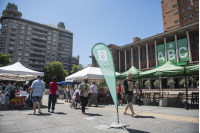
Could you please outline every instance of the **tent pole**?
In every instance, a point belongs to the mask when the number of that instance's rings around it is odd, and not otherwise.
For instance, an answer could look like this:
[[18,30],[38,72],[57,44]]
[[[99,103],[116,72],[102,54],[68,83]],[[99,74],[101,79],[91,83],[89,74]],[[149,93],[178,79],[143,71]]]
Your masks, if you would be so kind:
[[187,83],[186,72],[186,68],[184,66],[184,73],[185,79],[186,91],[186,95],[185,108],[187,110],[189,110],[188,101],[188,96]]
[[[162,88],[162,99],[163,97],[163,86]],[[162,81],[162,76],[161,79]]]
[[139,84],[138,82],[139,93],[138,106],[141,106],[141,102],[140,93],[141,89],[140,91],[140,84],[139,71],[138,74],[138,80]]

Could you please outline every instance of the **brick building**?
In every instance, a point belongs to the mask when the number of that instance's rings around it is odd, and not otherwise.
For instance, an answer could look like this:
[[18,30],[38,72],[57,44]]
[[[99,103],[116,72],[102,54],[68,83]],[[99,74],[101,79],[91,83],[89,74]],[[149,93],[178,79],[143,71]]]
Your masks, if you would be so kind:
[[[183,39],[187,40],[186,41],[189,59],[182,65],[186,66],[200,63],[199,62],[199,22],[195,22],[189,24],[190,20],[187,20],[188,24],[183,26],[184,25],[174,26],[176,28],[171,28],[166,32],[161,33],[141,40],[141,39],[137,37],[133,38],[133,42],[123,46],[117,46],[113,44],[108,45],[112,53],[115,65],[115,69],[116,71],[121,73],[127,71],[131,66],[135,66],[137,68],[142,71],[153,69],[157,66],[159,66],[159,63],[157,49],[158,46],[163,45],[164,47],[164,53],[165,57],[169,56],[167,45],[168,44],[172,42],[174,42],[176,48],[175,52],[176,57],[176,63],[180,63],[180,51],[179,46],[183,45],[178,41]],[[162,2],[161,0],[162,6],[162,7],[167,9],[166,7],[173,3],[176,0],[170,0],[167,6],[167,0],[163,0]],[[176,82],[174,86],[174,88],[181,88],[181,87],[178,83],[182,77],[178,77],[174,78],[170,78],[172,79]],[[167,82],[168,78],[163,78],[161,83],[163,88],[168,88],[167,86]],[[92,66],[94,66],[98,67],[98,65],[94,57],[90,56],[92,59]],[[152,88],[154,88],[153,82],[157,79],[145,79],[151,81]],[[163,22],[167,21],[164,16],[163,21]],[[169,58],[166,58],[165,62],[167,62]],[[174,16],[173,12],[170,16]],[[191,4],[195,1],[190,1]],[[173,19],[169,19],[167,16],[170,22]],[[198,20],[195,18],[191,19],[194,20]],[[192,11],[196,11],[196,7],[195,9]],[[165,25],[163,27],[167,29]],[[189,85],[190,87],[191,83],[190,81]],[[166,26],[169,27],[170,25]]]

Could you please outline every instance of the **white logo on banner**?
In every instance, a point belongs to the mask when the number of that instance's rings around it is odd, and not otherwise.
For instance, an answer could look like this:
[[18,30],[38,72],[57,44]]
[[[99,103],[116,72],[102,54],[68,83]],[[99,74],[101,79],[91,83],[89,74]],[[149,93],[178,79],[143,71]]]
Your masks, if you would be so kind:
[[98,53],[99,59],[102,65],[109,65],[108,61],[107,56],[106,50],[98,50]]
[[173,44],[169,44],[169,48],[172,48],[173,46]]

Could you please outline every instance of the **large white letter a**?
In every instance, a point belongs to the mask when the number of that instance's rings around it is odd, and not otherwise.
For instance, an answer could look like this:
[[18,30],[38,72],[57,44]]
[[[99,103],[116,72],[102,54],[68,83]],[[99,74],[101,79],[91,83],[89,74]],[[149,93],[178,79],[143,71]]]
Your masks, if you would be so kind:
[[163,56],[162,52],[159,52],[158,55],[158,61],[161,60],[165,61],[164,57]]

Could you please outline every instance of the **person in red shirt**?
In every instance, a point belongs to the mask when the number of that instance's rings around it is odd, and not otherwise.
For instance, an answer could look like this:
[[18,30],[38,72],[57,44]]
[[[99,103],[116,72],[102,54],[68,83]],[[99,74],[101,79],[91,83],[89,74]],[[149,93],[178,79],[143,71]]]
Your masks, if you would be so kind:
[[120,105],[119,102],[121,103],[121,106],[123,106],[121,96],[122,91],[121,93],[121,87],[119,82],[117,82],[117,89],[118,103],[118,107]]
[[55,104],[56,100],[56,91],[58,88],[58,83],[56,83],[57,77],[54,76],[52,79],[53,82],[50,82],[50,86],[49,84],[50,90],[49,94],[48,107],[48,112],[50,112],[50,107],[52,102],[52,113],[54,113]]

